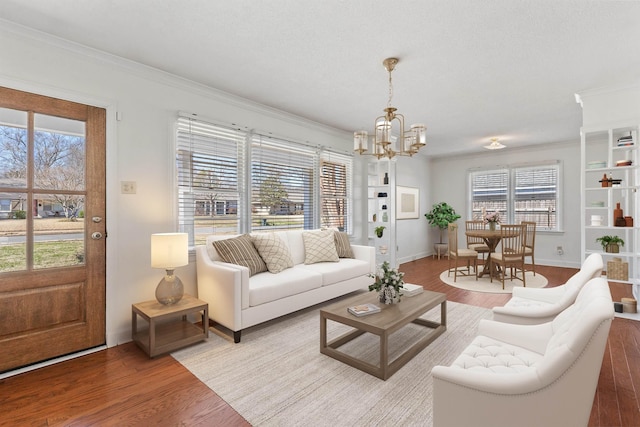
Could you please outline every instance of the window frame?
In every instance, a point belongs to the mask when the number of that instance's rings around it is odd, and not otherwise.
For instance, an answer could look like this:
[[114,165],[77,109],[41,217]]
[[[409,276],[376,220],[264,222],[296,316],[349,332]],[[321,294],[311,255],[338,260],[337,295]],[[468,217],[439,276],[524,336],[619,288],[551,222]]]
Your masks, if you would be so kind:
[[[507,174],[506,188],[505,210],[500,209],[503,223],[512,223],[533,220],[537,223],[537,230],[545,232],[562,232],[563,228],[562,183],[563,172],[562,161],[539,162],[469,169],[467,173],[467,214],[469,219],[477,219],[482,217],[478,210],[474,211],[474,178],[479,176],[503,172]],[[518,192],[517,183],[518,174],[535,169],[545,170],[554,169],[555,179],[555,198],[540,199],[536,196],[545,192],[534,192],[532,197],[522,197],[522,193]],[[536,200],[555,200],[555,211],[555,227],[546,226],[538,219],[533,219],[529,217],[522,219],[522,215],[516,213],[518,202]],[[486,212],[494,212],[494,208],[486,208]],[[538,218],[544,214],[539,211]],[[538,188],[545,188],[539,184]],[[530,215],[536,215],[535,211]]]
[[[193,184],[193,170],[184,152],[200,154],[201,158],[213,157],[214,148],[207,145],[215,142],[214,138],[196,145],[191,144],[186,151],[186,146],[188,137],[185,133],[187,124],[197,122],[200,126],[209,127],[221,133],[227,132],[234,137],[238,144],[237,155],[237,204],[235,208],[237,219],[236,228],[232,234],[249,233],[253,231],[272,231],[253,227],[252,192],[254,188],[252,168],[252,159],[255,168],[254,153],[256,138],[261,138],[273,145],[282,144],[277,149],[290,148],[314,157],[306,166],[309,170],[312,181],[309,194],[304,195],[306,204],[307,195],[312,206],[309,218],[304,217],[302,225],[303,229],[315,229],[324,226],[323,215],[323,196],[321,186],[321,170],[323,162],[327,159],[338,162],[344,163],[347,174],[344,191],[346,200],[345,229],[347,233],[352,234],[353,217],[352,188],[353,154],[318,145],[315,146],[286,138],[274,137],[269,133],[250,130],[240,127],[203,119],[185,113],[179,114],[175,122],[175,142],[173,148],[176,206],[178,230],[189,234],[189,244],[191,248],[203,242],[197,240],[195,210],[199,204],[205,210],[206,201],[185,198],[183,193],[190,189],[187,184]],[[208,209],[215,211],[222,202],[228,202],[214,199]],[[212,224],[211,232],[205,234],[230,234],[219,230]],[[301,206],[296,199],[296,207]]]

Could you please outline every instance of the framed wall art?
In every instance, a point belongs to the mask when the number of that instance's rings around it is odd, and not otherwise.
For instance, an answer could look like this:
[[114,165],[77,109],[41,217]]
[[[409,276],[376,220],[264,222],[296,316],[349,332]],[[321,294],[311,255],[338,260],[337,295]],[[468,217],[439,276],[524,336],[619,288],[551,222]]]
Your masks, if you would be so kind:
[[396,186],[396,219],[417,219],[419,216],[419,188]]

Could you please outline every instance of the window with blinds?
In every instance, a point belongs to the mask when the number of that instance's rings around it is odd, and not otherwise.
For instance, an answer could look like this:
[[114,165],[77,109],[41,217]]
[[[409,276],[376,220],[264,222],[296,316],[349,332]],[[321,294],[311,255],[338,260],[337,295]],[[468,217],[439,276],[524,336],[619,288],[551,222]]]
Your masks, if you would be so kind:
[[328,152],[322,154],[321,162],[320,175],[321,206],[322,210],[321,223],[322,227],[333,228],[343,231],[350,229],[348,212],[350,212],[349,203],[351,199],[351,189],[352,175],[350,158],[344,155]]
[[505,169],[491,170],[477,172],[473,172],[470,177],[471,183],[471,219],[482,219],[482,212],[499,212],[503,222],[507,217],[508,198],[509,188],[509,171]]
[[309,229],[314,228],[314,216],[316,200],[315,189],[315,183],[317,179],[314,166],[317,158],[317,150],[303,145],[262,135],[254,135],[252,139],[251,158],[251,230],[274,231],[280,229]]
[[498,210],[501,214],[501,223],[519,223],[523,221],[535,221],[539,230],[559,230],[559,189],[560,163],[532,165],[520,167],[510,167],[493,170],[474,171],[469,173],[471,210],[471,218],[480,219],[483,211],[490,212]]
[[281,229],[306,229],[330,227],[350,232],[350,210],[352,157],[323,147],[312,147],[304,144],[213,124],[189,117],[179,117],[177,122],[176,165],[179,230],[190,235],[190,245],[204,244],[208,234],[236,234],[254,231],[273,231]]
[[176,163],[178,200],[178,218],[180,231],[189,233],[191,244],[203,244],[207,234],[236,234],[240,232],[239,215],[241,210],[242,174],[243,145],[247,133],[240,131],[206,123],[192,119],[180,117],[177,124]]

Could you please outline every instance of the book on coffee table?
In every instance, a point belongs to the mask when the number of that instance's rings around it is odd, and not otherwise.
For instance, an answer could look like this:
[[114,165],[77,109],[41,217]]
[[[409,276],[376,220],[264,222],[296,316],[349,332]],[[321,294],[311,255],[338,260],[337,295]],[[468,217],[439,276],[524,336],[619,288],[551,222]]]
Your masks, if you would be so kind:
[[380,312],[380,307],[370,303],[365,303],[367,304],[362,304],[354,306],[348,307],[348,312],[358,317],[364,316],[375,313]]
[[403,296],[411,297],[416,295],[420,293],[424,290],[422,286],[413,284],[404,283],[401,290]]

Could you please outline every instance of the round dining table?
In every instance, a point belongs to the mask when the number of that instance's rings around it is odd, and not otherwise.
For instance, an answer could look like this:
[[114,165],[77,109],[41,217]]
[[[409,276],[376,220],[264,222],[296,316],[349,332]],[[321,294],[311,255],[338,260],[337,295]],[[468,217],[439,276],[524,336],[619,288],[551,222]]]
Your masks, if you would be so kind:
[[478,277],[483,277],[485,273],[489,273],[490,272],[493,277],[500,278],[501,274],[500,267],[496,264],[495,264],[492,272],[490,266],[491,268],[490,258],[492,253],[493,253],[503,237],[502,230],[498,229],[493,230],[489,229],[477,229],[473,230],[466,230],[466,235],[472,237],[482,238],[489,249],[489,253],[485,260],[483,270],[479,272]]

